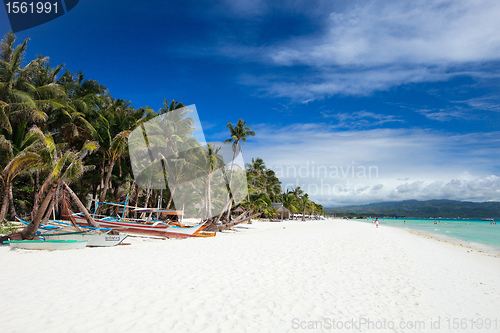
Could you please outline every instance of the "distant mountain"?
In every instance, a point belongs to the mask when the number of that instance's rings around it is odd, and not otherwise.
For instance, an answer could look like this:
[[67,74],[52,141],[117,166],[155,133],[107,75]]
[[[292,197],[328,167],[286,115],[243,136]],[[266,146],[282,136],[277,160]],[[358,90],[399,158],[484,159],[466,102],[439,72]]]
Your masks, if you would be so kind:
[[376,203],[365,205],[330,208],[324,209],[327,213],[332,214],[350,216],[391,216],[406,217],[427,218],[431,217],[452,218],[500,218],[500,202],[467,202],[448,200],[431,200],[427,201],[408,200],[399,202],[388,202]]

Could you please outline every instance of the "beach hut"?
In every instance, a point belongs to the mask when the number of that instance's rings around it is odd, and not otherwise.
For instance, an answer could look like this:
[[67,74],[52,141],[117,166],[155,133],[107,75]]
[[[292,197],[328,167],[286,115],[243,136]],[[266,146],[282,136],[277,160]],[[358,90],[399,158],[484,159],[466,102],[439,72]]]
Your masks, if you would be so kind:
[[290,215],[290,211],[285,207],[284,207],[282,203],[272,203],[273,206],[281,216],[281,220],[282,222],[284,218],[289,219]]

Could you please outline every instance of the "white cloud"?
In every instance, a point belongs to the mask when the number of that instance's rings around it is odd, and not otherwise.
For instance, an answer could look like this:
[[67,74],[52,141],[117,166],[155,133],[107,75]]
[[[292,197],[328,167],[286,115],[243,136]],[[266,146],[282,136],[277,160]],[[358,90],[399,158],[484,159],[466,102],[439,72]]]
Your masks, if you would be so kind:
[[427,182],[419,181],[411,183],[406,183],[395,188],[389,197],[400,200],[413,199],[426,200],[438,198],[443,198],[455,200],[480,201],[487,201],[493,199],[497,201],[500,197],[500,177],[493,175],[482,178],[478,177],[468,180],[452,179],[446,182],[442,181]]
[[500,110],[500,102],[498,96],[493,96],[489,95],[491,96],[485,96],[473,98],[461,101],[455,101],[455,103],[462,103],[467,105],[474,109],[479,110],[484,110],[488,111],[499,112]]
[[489,76],[499,76],[483,65],[500,59],[500,2],[493,0],[439,0],[399,1],[381,1],[355,2],[350,6],[343,6],[341,10],[331,11],[328,17],[318,16],[323,23],[321,31],[306,36],[296,37],[267,46],[252,47],[246,46],[225,46],[223,52],[229,55],[240,54],[239,49],[243,49],[245,54],[251,54],[252,61],[262,61],[275,66],[305,66],[310,70],[305,70],[299,75],[272,78],[255,76],[251,81],[247,76],[246,83],[261,86],[271,95],[303,100],[316,99],[337,94],[362,95],[404,84],[446,80],[456,75]]
[[387,129],[336,131],[330,125],[308,123],[277,128],[269,125],[252,126],[258,135],[247,143],[243,152],[247,160],[258,157],[263,158],[266,164],[274,169],[284,186],[300,186],[310,193],[311,197],[326,206],[330,206],[410,199],[450,199],[479,201],[500,200],[500,180],[496,175],[500,175],[500,144],[499,133],[448,134],[443,132],[411,129]]
[[310,41],[306,39],[291,40],[288,44],[278,47],[270,57],[276,63],[284,65],[299,64],[307,64],[311,66],[333,66],[342,65],[373,66],[399,63],[431,65],[496,60],[500,50],[500,23],[498,19],[500,12],[500,5],[499,1],[477,0],[423,0],[419,1],[374,1],[361,5],[356,5],[344,12],[335,12],[330,14],[327,33]]
[[406,122],[399,117],[392,115],[379,114],[363,110],[364,111],[352,112],[353,113],[342,112],[334,113],[322,112],[323,118],[332,118],[337,119],[340,123],[335,127],[357,128],[374,126],[378,126],[385,123],[394,122],[398,122],[402,123]]
[[471,119],[475,117],[475,115],[462,107],[453,106],[455,107],[439,109],[421,109],[415,110],[419,113],[432,120],[443,121],[450,121],[456,119]]

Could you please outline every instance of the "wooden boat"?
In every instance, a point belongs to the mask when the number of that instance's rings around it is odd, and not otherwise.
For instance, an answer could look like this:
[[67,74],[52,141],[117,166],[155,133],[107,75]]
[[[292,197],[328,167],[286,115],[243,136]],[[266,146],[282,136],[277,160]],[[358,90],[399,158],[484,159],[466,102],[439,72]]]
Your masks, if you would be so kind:
[[[193,237],[194,234],[202,229],[205,223],[203,222],[193,226],[184,226],[172,225],[159,221],[135,220],[124,219],[124,220],[111,217],[94,217],[94,221],[99,227],[115,229],[116,230],[126,232],[130,234],[151,236],[155,236],[171,238],[184,238]],[[87,220],[80,214],[73,214],[74,219],[78,225],[85,225]]]
[[214,231],[206,231],[202,230],[202,231],[197,232],[193,234],[193,237],[214,237],[216,236],[216,232]]
[[[143,219],[137,219],[125,218],[125,208],[134,208],[136,207],[127,206],[128,196],[125,202],[96,202],[93,218],[96,224],[102,228],[110,228],[121,232],[123,231],[130,234],[151,236],[155,236],[171,238],[184,238],[193,237],[205,227],[206,223],[202,222],[198,224],[190,226],[184,225],[177,223],[169,223],[161,220]],[[123,209],[121,217],[103,216],[96,215],[97,208],[99,204],[105,204],[120,207]],[[177,211],[158,209],[138,209],[138,211],[144,212],[148,211],[170,215],[177,215],[182,223],[183,215],[183,211]],[[87,225],[85,217],[80,213],[73,213],[72,217],[79,226]]]
[[127,234],[113,235],[107,234],[103,234],[84,232],[69,232],[65,233],[44,233],[40,235],[47,240],[69,240],[88,241],[87,246],[90,247],[109,247],[118,245],[124,241],[128,236]]
[[[123,242],[128,236],[127,234],[115,235],[107,234],[113,229],[107,228],[96,228],[85,226],[80,226],[80,228],[84,229],[82,232],[69,223],[56,220],[52,220],[46,224],[38,226],[41,231],[37,231],[37,235],[42,237],[46,240],[76,240],[81,241],[85,240],[88,241],[87,246],[92,247],[104,247],[115,246]],[[28,225],[29,223],[21,219],[17,218],[20,222]]]
[[19,241],[4,241],[4,243],[9,243],[11,248],[23,249],[32,250],[57,250],[80,249],[86,247],[88,241],[86,240],[76,241],[78,240],[23,240]]

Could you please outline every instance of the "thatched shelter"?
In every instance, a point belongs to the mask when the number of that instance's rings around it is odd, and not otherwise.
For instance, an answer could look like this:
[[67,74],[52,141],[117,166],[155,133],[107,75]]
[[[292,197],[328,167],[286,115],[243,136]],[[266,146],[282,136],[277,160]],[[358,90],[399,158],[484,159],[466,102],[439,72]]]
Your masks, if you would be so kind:
[[284,207],[282,203],[272,203],[273,207],[276,208],[276,209],[279,214],[281,218],[281,220],[285,219],[289,219],[290,215],[290,211],[285,207]]

